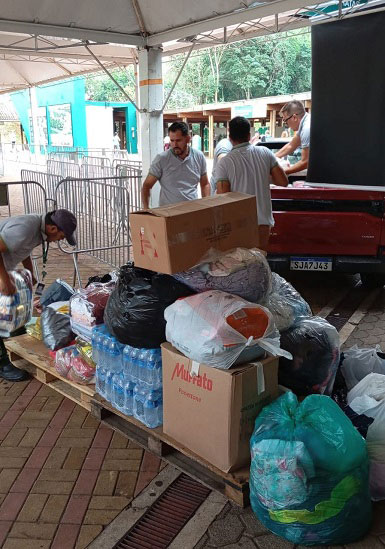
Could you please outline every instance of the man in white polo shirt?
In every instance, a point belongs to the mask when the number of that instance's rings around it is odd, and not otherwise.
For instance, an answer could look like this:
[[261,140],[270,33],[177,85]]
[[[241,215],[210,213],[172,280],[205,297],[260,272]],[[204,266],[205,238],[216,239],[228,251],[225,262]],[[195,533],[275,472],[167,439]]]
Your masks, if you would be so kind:
[[280,112],[284,125],[297,133],[288,144],[287,144],[276,153],[276,158],[282,158],[294,152],[299,146],[301,149],[301,159],[291,166],[285,167],[285,173],[288,175],[297,173],[307,169],[308,165],[310,144],[310,115],[305,111],[305,107],[301,101],[293,100],[284,105]]
[[216,189],[218,194],[233,191],[240,192],[256,196],[256,201],[260,243],[260,249],[267,250],[270,233],[270,229],[274,224],[272,209],[270,189],[270,183],[281,186],[287,186],[288,180],[284,172],[278,163],[273,153],[265,147],[257,147],[250,144],[250,123],[245,117],[234,117],[229,124],[229,138],[234,148],[220,161],[216,169]]
[[170,149],[157,155],[150,167],[149,172],[143,184],[142,191],[142,202],[145,209],[149,207],[149,201],[152,188],[158,180],[161,188],[159,202],[160,206],[191,200],[198,198],[197,188],[200,183],[202,197],[210,196],[210,186],[207,175],[206,161],[203,153],[189,146],[190,140],[188,125],[183,122],[175,122],[169,127]]

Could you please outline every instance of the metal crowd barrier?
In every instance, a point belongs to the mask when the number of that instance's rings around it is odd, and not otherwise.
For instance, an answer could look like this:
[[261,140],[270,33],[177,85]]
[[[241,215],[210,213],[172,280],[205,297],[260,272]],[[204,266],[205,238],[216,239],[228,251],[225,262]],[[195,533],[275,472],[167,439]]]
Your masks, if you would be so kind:
[[142,185],[142,170],[129,164],[117,164],[115,167],[115,172],[118,177],[124,177],[130,194],[130,211],[137,211],[142,209],[141,191]]
[[[48,174],[44,172],[38,172],[30,170],[21,170],[21,176],[23,193],[24,209],[26,214],[31,213],[44,213],[48,211],[48,209],[54,209],[55,205],[55,194],[56,186],[62,178],[60,175]],[[44,194],[40,193],[42,188],[44,190]],[[30,185],[31,182],[37,185]]]
[[81,173],[81,178],[97,178],[110,177],[114,176],[112,168],[110,159],[106,157],[96,157],[86,156],[82,158]]
[[116,268],[129,261],[129,248],[130,244],[129,229],[130,194],[126,177],[104,177],[98,178],[64,179],[56,186],[55,201],[57,208],[65,208],[71,210],[77,218],[78,223],[77,230],[77,246],[73,249],[60,244],[60,248],[63,252],[72,254],[76,276],[80,287],[82,283],[78,263],[78,255],[85,253],[94,257],[100,261]]
[[73,178],[81,178],[81,173],[80,166],[73,162],[62,161],[60,160],[48,159],[47,164],[47,173],[49,174],[58,175],[62,178],[72,177]]

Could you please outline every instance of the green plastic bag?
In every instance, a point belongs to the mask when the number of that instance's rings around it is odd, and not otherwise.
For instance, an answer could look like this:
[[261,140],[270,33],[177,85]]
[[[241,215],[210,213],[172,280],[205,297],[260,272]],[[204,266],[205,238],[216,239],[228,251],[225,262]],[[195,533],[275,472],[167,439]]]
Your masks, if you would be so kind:
[[296,543],[304,545],[323,544],[345,544],[356,540],[367,532],[371,518],[371,506],[368,481],[368,459],[365,441],[333,400],[324,395],[311,395],[300,404],[293,393],[288,392],[271,404],[265,407],[256,419],[254,432],[251,439],[251,459],[250,484],[252,509],[264,525],[276,534]]

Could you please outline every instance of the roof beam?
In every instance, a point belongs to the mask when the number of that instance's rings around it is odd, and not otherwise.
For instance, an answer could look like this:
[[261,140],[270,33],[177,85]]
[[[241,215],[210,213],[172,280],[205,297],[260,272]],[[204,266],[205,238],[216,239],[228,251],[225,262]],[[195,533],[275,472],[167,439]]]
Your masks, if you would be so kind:
[[166,42],[183,38],[200,33],[249,21],[276,14],[305,7],[309,4],[304,0],[277,0],[253,8],[235,11],[231,13],[219,16],[205,20],[193,23],[151,35],[147,39],[147,46],[158,46]]
[[6,31],[20,34],[25,33],[46,36],[53,36],[63,38],[67,38],[86,39],[94,41],[115,43],[141,47],[145,47],[145,39],[138,35],[134,35],[98,30],[87,29],[75,27],[57,26],[38,23],[34,23],[6,20],[0,20],[0,31]]

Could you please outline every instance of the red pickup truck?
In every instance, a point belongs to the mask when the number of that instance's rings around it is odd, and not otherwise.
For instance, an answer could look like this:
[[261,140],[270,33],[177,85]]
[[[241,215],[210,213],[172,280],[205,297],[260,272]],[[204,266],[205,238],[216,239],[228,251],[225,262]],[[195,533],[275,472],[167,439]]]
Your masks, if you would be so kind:
[[[286,188],[272,187],[271,192],[275,224],[271,234],[268,257],[269,262],[273,270],[334,271],[349,273],[360,273],[363,284],[370,286],[384,285],[385,281],[385,188],[379,187],[315,184],[298,181]],[[278,143],[260,143],[274,150],[280,148]]]

